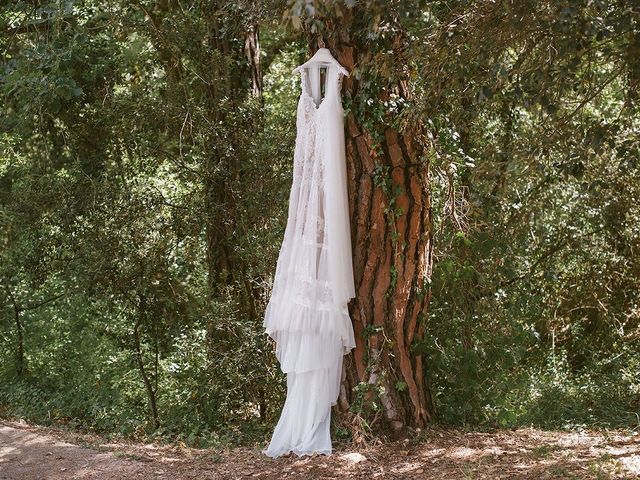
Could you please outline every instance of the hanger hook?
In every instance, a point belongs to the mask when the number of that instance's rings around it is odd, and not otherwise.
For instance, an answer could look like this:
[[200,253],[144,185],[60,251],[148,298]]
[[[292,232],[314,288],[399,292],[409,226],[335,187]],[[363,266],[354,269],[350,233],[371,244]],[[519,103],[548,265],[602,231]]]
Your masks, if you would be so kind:
[[318,37],[318,47],[321,48],[325,48],[325,43],[322,35],[320,34]]

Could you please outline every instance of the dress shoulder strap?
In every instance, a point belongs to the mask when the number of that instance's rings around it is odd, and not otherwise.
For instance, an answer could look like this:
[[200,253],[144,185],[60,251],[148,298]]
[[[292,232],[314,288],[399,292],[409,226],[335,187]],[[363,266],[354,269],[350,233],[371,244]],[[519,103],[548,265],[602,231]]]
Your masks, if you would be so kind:
[[310,94],[309,87],[309,79],[308,72],[306,68],[301,68],[296,71],[300,74],[301,87],[302,93],[306,95]]
[[342,80],[344,76],[342,72],[338,68],[334,66],[330,66],[327,69],[326,97],[330,95],[339,101],[341,100],[341,94]]

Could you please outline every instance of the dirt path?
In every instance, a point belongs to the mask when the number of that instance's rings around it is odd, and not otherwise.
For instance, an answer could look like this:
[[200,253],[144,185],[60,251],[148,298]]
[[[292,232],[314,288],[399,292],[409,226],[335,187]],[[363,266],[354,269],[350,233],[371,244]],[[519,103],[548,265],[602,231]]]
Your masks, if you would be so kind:
[[106,442],[100,437],[76,434],[14,422],[0,421],[0,480],[135,479],[309,479],[493,479],[640,479],[640,434],[625,435],[614,432],[553,432],[528,429],[487,433],[442,429],[430,429],[422,432],[420,441],[405,441],[356,449],[338,446],[330,457],[289,457],[271,459],[261,454],[259,448],[235,448],[227,451],[190,449],[179,445],[169,446]]

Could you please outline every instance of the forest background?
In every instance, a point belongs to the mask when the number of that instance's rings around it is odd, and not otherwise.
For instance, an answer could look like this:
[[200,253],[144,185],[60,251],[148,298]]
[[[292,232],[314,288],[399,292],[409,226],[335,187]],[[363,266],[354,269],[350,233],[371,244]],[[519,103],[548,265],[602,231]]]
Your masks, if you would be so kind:
[[640,116],[640,5],[624,0],[518,1],[218,1],[146,0],[124,1],[2,1],[0,26],[0,415],[114,435],[180,440],[196,447],[268,438],[282,406],[287,385],[261,324],[286,223],[300,78],[290,72],[314,52],[319,36],[352,74],[343,84],[357,298],[350,307],[360,345],[347,362],[345,385],[333,419],[333,434],[344,441],[436,423],[474,427],[637,427],[640,422]]

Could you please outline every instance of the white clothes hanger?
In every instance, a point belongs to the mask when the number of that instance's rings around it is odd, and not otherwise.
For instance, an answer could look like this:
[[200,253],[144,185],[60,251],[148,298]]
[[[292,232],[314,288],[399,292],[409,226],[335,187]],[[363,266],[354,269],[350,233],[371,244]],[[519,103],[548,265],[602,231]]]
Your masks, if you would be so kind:
[[344,75],[348,77],[349,75],[348,71],[334,58],[329,49],[322,47],[317,50],[317,52],[308,61],[294,69],[292,73],[296,73],[303,69],[314,66],[319,66],[324,67],[333,66],[337,67],[340,72]]

